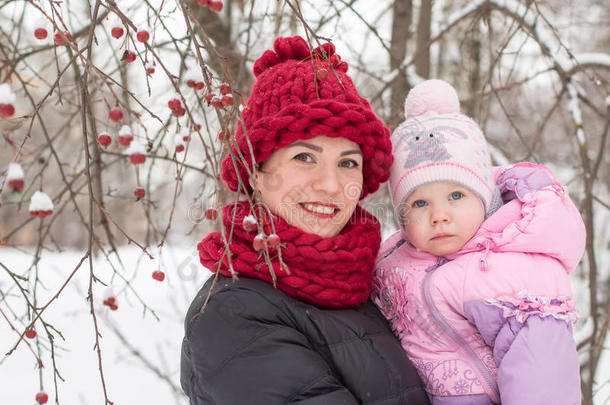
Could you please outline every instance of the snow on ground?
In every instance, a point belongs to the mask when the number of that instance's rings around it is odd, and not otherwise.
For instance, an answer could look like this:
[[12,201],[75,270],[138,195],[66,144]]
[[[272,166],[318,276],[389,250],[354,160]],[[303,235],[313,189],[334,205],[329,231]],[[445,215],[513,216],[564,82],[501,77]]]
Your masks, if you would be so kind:
[[[126,269],[124,273],[142,300],[160,319],[156,320],[131,291],[125,289],[126,283],[116,276],[112,282],[119,308],[114,312],[101,304],[109,290],[98,284],[94,290],[100,332],[104,374],[109,398],[116,404],[188,404],[179,385],[179,356],[183,330],[183,317],[190,302],[208,274],[199,264],[194,250],[165,248],[162,268],[168,277],[162,282],[154,281],[151,276],[158,263],[142,256],[138,248],[120,248],[120,255]],[[46,321],[52,323],[63,335],[66,341],[56,338],[56,363],[65,382],[58,382],[60,404],[104,404],[99,374],[92,319],[86,299],[89,280],[89,266],[86,260],[67,288],[43,315]],[[22,341],[16,351],[8,357],[3,356],[15,345],[18,336],[2,317],[0,321],[0,379],[3,387],[0,391],[0,404],[35,404],[34,397],[39,388],[35,357]],[[37,286],[38,305],[46,303],[58,290],[60,286],[83,256],[82,252],[45,253],[38,267],[39,278],[44,283]],[[0,250],[0,262],[15,272],[23,273],[31,263],[31,256],[15,250],[4,248]],[[0,268],[0,291],[9,295],[7,303],[18,314],[23,314],[23,307],[19,305],[18,294],[6,272]],[[45,390],[49,395],[49,403],[55,402],[52,374],[52,365],[48,350],[44,349],[42,359],[44,363],[43,378]],[[133,353],[130,347],[119,339],[111,327],[116,327],[129,343],[162,373],[168,376],[171,384],[160,378]],[[104,257],[94,260],[95,273],[105,282],[110,281],[112,272]],[[0,307],[21,333],[25,325],[25,320],[14,319],[4,302]],[[44,346],[49,347],[44,330],[38,322],[36,328]]]

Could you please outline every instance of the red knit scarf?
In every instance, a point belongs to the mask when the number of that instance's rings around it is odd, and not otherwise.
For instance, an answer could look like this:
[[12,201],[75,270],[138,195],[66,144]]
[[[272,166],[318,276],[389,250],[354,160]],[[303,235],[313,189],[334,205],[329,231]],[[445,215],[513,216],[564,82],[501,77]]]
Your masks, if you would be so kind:
[[[358,205],[352,216],[340,234],[329,238],[323,238],[315,234],[307,233],[289,224],[277,216],[273,219],[276,233],[280,238],[282,259],[289,271],[282,269],[275,249],[269,249],[273,270],[277,278],[276,285],[280,290],[296,298],[321,307],[338,308],[358,307],[368,299],[371,289],[375,258],[379,248],[381,239],[379,222],[375,217]],[[273,285],[271,274],[263,256],[253,248],[253,242],[258,231],[247,232],[242,226],[243,218],[251,213],[247,200],[223,207],[223,221],[227,240],[232,233],[230,241],[231,263],[238,276],[259,279]],[[226,276],[231,276],[228,258],[224,253],[226,248],[219,232],[214,232],[205,237],[198,245],[200,260],[202,264],[213,272],[219,271]],[[273,234],[271,225],[267,219],[263,225],[265,235]]]

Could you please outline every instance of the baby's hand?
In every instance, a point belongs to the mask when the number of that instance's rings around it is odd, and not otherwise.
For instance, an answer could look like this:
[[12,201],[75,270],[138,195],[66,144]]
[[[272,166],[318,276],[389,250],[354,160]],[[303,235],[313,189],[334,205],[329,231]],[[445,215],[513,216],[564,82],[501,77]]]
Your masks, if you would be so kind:
[[546,166],[533,164],[528,162],[523,162],[515,165],[504,170],[502,170],[496,181],[502,195],[502,198],[505,203],[515,198],[515,197],[522,201],[527,194],[534,192],[551,185],[555,183],[556,181],[550,170]]

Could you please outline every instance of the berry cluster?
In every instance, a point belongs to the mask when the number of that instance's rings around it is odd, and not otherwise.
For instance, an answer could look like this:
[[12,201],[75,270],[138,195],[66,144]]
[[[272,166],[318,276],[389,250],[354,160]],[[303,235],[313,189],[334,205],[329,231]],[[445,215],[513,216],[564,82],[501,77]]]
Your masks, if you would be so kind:
[[177,92],[168,102],[168,106],[172,112],[173,116],[179,117],[184,116],[186,112],[185,108],[183,107],[180,95]]
[[231,88],[228,83],[222,83],[219,87],[219,95],[213,92],[209,92],[204,98],[207,103],[218,109],[220,109],[234,105],[234,101]]
[[204,0],[197,0],[198,4],[204,6],[208,6],[211,11],[218,12],[222,11],[223,5],[222,1]]
[[118,309],[118,305],[114,296],[110,296],[103,300],[103,305],[107,306],[112,310],[114,311]]

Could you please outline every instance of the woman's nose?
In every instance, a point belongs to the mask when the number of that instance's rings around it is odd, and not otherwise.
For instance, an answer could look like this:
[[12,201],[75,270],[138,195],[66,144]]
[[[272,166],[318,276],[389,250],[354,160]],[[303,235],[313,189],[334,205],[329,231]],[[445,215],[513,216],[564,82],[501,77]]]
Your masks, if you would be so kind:
[[341,190],[341,184],[339,174],[337,168],[330,168],[321,166],[321,167],[317,169],[315,173],[311,173],[316,177],[313,180],[313,190],[326,193],[330,195],[333,195],[337,193]]

